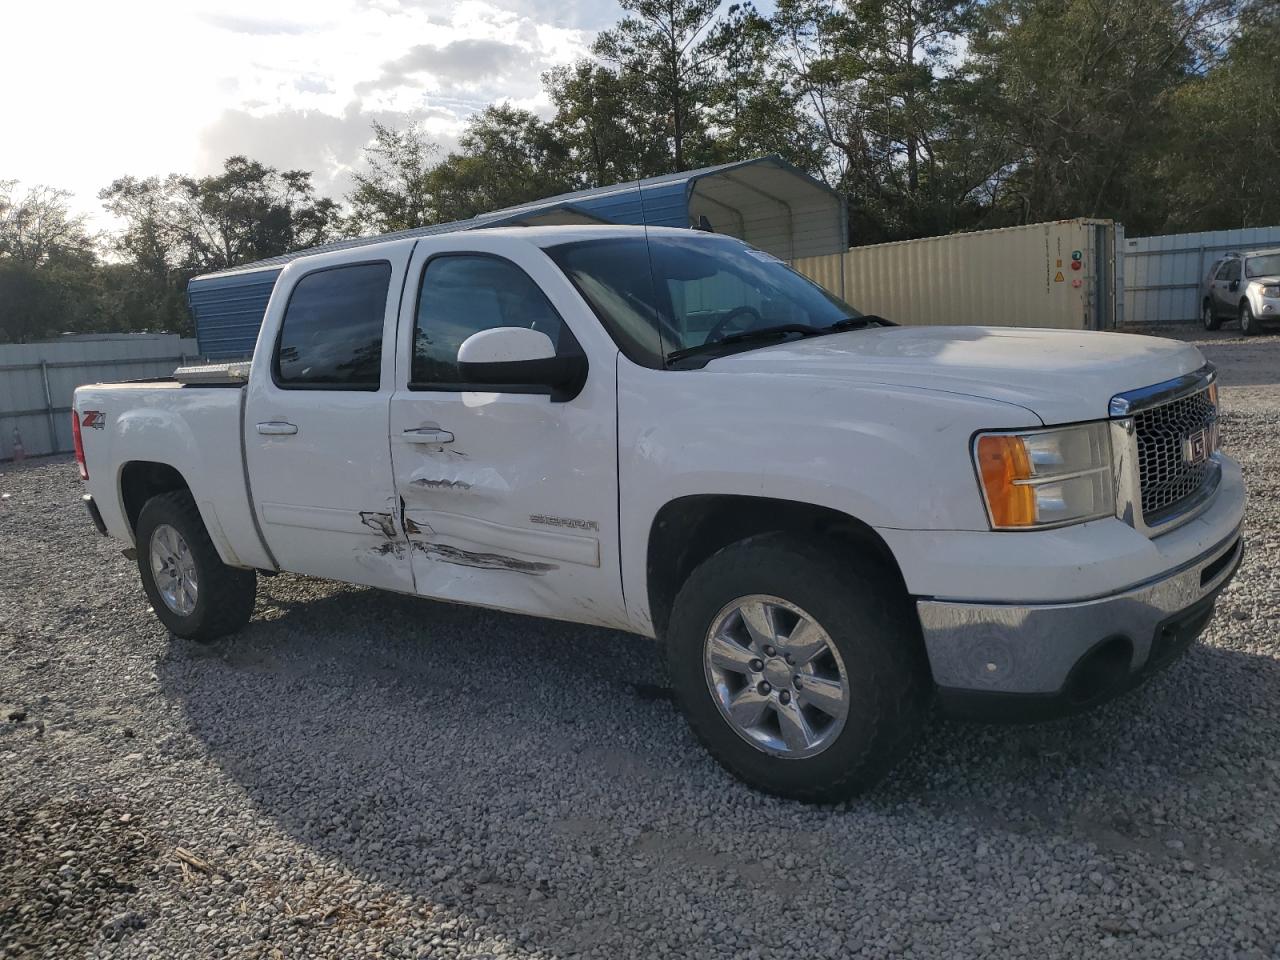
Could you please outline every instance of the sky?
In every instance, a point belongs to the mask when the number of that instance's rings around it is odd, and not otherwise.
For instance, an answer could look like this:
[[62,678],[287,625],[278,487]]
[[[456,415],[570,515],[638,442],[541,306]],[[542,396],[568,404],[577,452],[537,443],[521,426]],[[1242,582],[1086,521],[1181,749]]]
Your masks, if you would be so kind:
[[240,153],[278,167],[312,169],[319,192],[337,197],[346,192],[374,118],[399,126],[418,119],[445,150],[453,146],[468,116],[498,98],[548,115],[550,106],[540,87],[541,72],[585,55],[595,33],[621,17],[613,0],[105,0],[7,0],[0,85],[0,178],[72,190],[74,208],[99,229],[110,225],[96,194],[118,176],[214,173],[226,157]]

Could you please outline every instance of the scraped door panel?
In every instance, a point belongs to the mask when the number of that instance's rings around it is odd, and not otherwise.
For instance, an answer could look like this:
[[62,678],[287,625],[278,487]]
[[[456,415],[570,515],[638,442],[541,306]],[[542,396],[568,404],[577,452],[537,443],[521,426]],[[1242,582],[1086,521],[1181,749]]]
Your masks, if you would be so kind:
[[[618,566],[614,362],[592,362],[584,391],[568,403],[553,402],[548,394],[463,390],[450,363],[461,340],[478,326],[521,325],[555,334],[556,317],[529,278],[534,275],[552,287],[560,314],[573,307],[572,290],[556,287],[558,274],[539,252],[522,256],[520,246],[474,240],[486,257],[502,250],[502,264],[454,261],[425,270],[430,246],[411,267],[402,316],[416,320],[402,325],[402,383],[391,402],[391,445],[396,488],[404,504],[404,520],[417,592],[427,596],[606,626],[626,627]],[[421,303],[417,291],[424,278],[434,288]]]

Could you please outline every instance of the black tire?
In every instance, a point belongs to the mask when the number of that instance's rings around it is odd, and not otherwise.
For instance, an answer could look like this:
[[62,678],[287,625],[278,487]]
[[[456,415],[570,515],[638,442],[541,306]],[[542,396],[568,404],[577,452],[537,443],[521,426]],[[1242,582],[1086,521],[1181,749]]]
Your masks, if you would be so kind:
[[[194,500],[187,491],[174,491],[153,497],[142,508],[136,530],[137,562],[144,589],[159,620],[175,635],[204,643],[238,631],[249,621],[253,611],[256,592],[255,571],[233,568],[222,563],[204,525]],[[183,615],[170,608],[159,589],[151,562],[151,545],[154,532],[161,525],[172,527],[185,541],[194,561],[198,588],[194,605],[189,614]]]
[[1247,301],[1241,304],[1239,311],[1239,316],[1240,328],[1243,335],[1248,336],[1254,336],[1261,332],[1259,325],[1252,311],[1250,304]]
[[[817,546],[785,534],[766,534],[727,546],[697,567],[678,593],[665,639],[668,663],[676,698],[696,736],[723,767],[749,785],[775,795],[810,802],[838,802],[869,788],[888,772],[914,740],[926,715],[932,690],[918,619],[899,581],[868,562],[860,562],[828,545]],[[735,600],[755,594],[770,595],[795,605],[815,619],[833,642],[845,669],[850,695],[846,723],[829,745],[811,757],[789,758],[772,755],[737,732],[724,717],[708,681],[703,654],[708,632],[722,611]]]
[[1214,313],[1211,301],[1206,299],[1202,306],[1202,322],[1203,326],[1206,331],[1215,331],[1221,328],[1222,320]]

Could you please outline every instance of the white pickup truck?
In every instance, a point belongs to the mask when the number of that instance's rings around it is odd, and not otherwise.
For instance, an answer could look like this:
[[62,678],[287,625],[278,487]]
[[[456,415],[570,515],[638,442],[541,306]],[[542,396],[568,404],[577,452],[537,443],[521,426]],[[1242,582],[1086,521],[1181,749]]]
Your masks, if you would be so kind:
[[633,632],[663,640],[675,694],[698,737],[727,769],[762,790],[819,802],[848,796],[874,782],[908,746],[932,702],[953,714],[1015,719],[1083,708],[1129,688],[1180,653],[1201,632],[1240,561],[1244,489],[1239,465],[1219,452],[1215,373],[1194,346],[1141,336],[1007,328],[901,327],[863,315],[770,256],[731,238],[678,229],[579,226],[496,229],[403,239],[305,256],[288,264],[275,284],[251,364],[179,372],[174,380],[81,387],[74,398],[77,451],[97,529],[131,546],[156,615],[175,635],[205,641],[244,628],[254,607],[256,571],[285,571]]

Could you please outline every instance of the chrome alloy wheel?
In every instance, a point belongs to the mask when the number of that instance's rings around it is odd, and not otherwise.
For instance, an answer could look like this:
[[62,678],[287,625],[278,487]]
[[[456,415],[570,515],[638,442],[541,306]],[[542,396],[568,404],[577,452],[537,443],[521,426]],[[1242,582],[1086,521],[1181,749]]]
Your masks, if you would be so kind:
[[819,623],[802,609],[780,598],[764,595],[752,595],[736,599],[719,611],[704,640],[704,669],[708,686],[724,718],[738,735],[766,753],[790,760],[811,757],[825,750],[839,735],[847,720],[850,693],[846,670],[833,642]]
[[186,541],[175,528],[167,524],[160,524],[153,530],[150,541],[150,562],[155,584],[164,602],[169,609],[180,616],[188,616],[195,609],[199,590],[195,560]]

